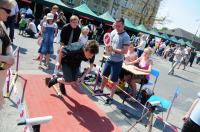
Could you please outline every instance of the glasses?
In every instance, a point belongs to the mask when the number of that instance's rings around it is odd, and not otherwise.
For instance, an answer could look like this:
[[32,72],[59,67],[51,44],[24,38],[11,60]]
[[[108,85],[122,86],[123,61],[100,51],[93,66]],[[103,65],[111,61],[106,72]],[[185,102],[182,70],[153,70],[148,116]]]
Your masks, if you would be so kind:
[[11,9],[3,8],[5,7],[0,7],[0,9],[2,9],[8,14],[12,13],[11,12]]

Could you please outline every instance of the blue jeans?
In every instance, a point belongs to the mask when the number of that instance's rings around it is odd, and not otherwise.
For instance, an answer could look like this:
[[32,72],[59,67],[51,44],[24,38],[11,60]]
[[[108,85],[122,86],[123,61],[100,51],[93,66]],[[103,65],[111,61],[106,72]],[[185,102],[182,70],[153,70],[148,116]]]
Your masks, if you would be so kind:
[[123,62],[124,61],[119,62],[115,62],[108,60],[106,60],[105,63],[103,70],[103,74],[102,72],[103,76],[104,76],[108,77],[110,74],[110,80],[113,82],[117,82],[118,81],[122,66]]
[[71,82],[76,81],[79,76],[80,71],[79,73],[79,67],[71,67],[67,65],[69,64],[65,63],[62,63],[63,79],[64,77],[65,82]]

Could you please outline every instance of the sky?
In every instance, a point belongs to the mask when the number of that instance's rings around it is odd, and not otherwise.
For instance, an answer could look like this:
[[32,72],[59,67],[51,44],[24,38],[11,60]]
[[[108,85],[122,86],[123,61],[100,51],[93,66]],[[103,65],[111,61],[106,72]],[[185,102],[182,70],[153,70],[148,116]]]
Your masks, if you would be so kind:
[[166,20],[164,24],[165,25],[159,25],[157,24],[154,26],[160,29],[162,27],[166,27],[170,29],[176,28],[180,28],[185,30],[194,34],[196,33],[198,26],[199,28],[197,35],[198,34],[199,36],[200,32],[200,0],[162,0],[157,14],[157,18],[165,17],[166,15]]

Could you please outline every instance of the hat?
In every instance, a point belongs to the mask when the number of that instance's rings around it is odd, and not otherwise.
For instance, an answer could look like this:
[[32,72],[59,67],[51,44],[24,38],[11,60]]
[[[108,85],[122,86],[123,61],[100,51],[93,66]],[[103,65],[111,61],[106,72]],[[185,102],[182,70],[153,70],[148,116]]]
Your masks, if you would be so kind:
[[48,20],[52,19],[53,20],[54,19],[54,15],[52,13],[48,13],[47,16],[46,20],[47,19]]

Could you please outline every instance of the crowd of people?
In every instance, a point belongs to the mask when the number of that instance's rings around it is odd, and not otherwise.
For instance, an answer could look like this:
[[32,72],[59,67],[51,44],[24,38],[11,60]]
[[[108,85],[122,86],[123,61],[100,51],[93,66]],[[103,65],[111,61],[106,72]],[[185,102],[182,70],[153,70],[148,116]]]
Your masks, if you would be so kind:
[[[84,25],[76,15],[72,15],[69,19],[69,23],[67,23],[67,19],[62,11],[60,11],[58,6],[54,5],[51,9],[47,7],[44,10],[44,14],[40,23],[37,27],[34,22],[34,16],[31,9],[29,7],[18,10],[17,3],[13,0],[0,0],[0,50],[0,75],[0,106],[3,99],[3,94],[2,89],[5,83],[7,69],[8,69],[14,64],[14,58],[12,54],[12,43],[14,38],[14,34],[12,22],[16,18],[16,14],[20,11],[19,33],[25,36],[28,35],[33,38],[35,38],[37,33],[39,47],[37,60],[39,60],[39,67],[44,64],[47,69],[51,69],[49,63],[51,53],[57,55],[55,65],[54,73],[51,79],[48,83],[48,87],[51,88],[54,84],[59,83],[59,87],[63,95],[66,94],[65,85],[76,85],[83,82],[85,77],[92,69],[94,65],[95,56],[99,51],[99,42],[103,41],[102,37],[105,32],[102,23],[97,28],[93,23],[88,23],[88,25]],[[131,94],[134,98],[137,88],[135,83],[148,83],[153,65],[153,60],[151,57],[152,52],[166,59],[168,58],[172,62],[172,66],[168,74],[172,76],[177,65],[179,69],[182,64],[184,69],[189,64],[191,68],[197,54],[194,49],[189,48],[184,45],[176,46],[162,39],[158,42],[153,38],[148,35],[139,33],[137,37],[133,35],[131,38],[127,32],[126,32],[123,18],[118,18],[113,25],[113,28],[110,34],[111,40],[111,45],[106,46],[105,50],[106,50],[108,56],[103,67],[102,74],[103,78],[99,89],[94,92],[97,93],[103,93],[109,77],[112,82],[112,85],[110,97],[106,101],[107,105],[112,103],[115,92],[120,81],[124,81],[128,83],[133,90]],[[125,71],[122,67],[123,63],[126,65],[136,65],[135,70],[137,70],[149,74],[141,78],[132,75],[132,73]],[[89,67],[83,74],[80,74],[81,61],[88,61]],[[55,54],[53,46],[54,42],[60,44],[58,49]],[[10,34],[8,35],[5,27],[3,21],[7,21],[6,23],[10,29]],[[61,76],[59,71],[63,71],[63,76]],[[43,64],[41,63],[45,60]]]

